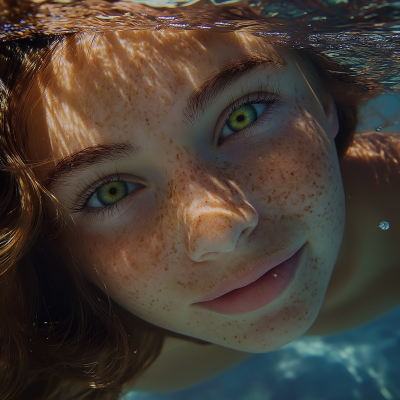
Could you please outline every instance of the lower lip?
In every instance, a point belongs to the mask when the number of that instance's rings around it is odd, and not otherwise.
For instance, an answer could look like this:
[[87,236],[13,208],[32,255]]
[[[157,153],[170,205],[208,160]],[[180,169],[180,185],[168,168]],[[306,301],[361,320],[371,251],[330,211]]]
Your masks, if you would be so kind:
[[289,259],[270,270],[256,281],[244,287],[232,291],[211,301],[207,301],[195,304],[196,306],[210,310],[218,313],[230,315],[236,315],[248,313],[256,310],[272,302],[280,297],[293,280],[304,246]]

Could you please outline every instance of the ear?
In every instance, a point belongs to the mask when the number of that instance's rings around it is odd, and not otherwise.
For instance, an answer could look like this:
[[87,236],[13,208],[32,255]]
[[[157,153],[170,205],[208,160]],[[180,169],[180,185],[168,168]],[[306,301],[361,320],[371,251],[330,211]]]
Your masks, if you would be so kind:
[[333,139],[337,136],[339,129],[339,123],[336,106],[332,97],[324,96],[322,100],[322,104],[328,123]]

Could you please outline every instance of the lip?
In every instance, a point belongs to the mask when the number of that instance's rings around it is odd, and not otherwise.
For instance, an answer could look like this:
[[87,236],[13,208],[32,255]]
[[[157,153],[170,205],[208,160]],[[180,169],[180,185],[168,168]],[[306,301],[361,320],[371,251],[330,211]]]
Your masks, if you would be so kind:
[[239,277],[229,280],[225,281],[221,286],[217,288],[197,302],[195,304],[202,302],[209,301],[213,300],[233,290],[244,287],[256,281],[267,272],[282,263],[289,259],[305,245],[303,243],[302,245],[294,249],[287,250],[271,257],[266,261],[257,265]]
[[236,315],[253,311],[266,305],[273,301],[281,295],[290,284],[293,279],[301,258],[305,244],[299,247],[288,250],[271,257],[266,261],[257,265],[244,274],[237,278],[225,282],[219,287],[204,297],[193,305],[208,309],[219,313]]

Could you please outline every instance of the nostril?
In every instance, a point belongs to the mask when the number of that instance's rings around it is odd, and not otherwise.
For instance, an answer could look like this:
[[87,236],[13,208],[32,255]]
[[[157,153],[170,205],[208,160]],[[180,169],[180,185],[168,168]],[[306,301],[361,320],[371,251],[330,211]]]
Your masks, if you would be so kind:
[[201,204],[197,201],[189,204],[184,213],[185,247],[188,256],[194,261],[203,261],[218,258],[220,254],[231,252],[236,248],[239,238],[241,238],[241,245],[246,246],[247,239],[257,225],[258,221],[258,215],[256,211],[250,204],[246,203],[248,207],[237,207],[235,211],[219,203],[212,207],[210,205],[204,206],[205,202]]
[[250,226],[248,227],[242,231],[242,232],[240,236],[249,236],[252,231],[254,230],[254,226]]

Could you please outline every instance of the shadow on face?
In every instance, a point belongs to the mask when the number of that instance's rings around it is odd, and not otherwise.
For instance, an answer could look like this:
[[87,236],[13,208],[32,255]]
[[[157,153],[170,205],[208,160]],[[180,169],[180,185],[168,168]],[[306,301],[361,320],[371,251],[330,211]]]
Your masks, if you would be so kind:
[[[344,216],[343,190],[333,138],[337,127],[333,107],[324,107],[302,72],[304,65],[292,52],[274,49],[261,39],[239,33],[169,32],[126,31],[105,34],[95,39],[88,35],[59,49],[48,68],[49,85],[39,77],[38,86],[41,95],[29,124],[32,151],[38,158],[52,156],[54,163],[38,171],[59,201],[69,210],[75,233],[60,240],[76,251],[87,276],[107,288],[111,297],[129,311],[150,322],[170,330],[243,351],[264,352],[280,347],[306,332],[317,316],[335,263],[343,234]],[[193,305],[212,292],[263,264],[301,246],[305,248],[292,280],[278,297],[248,313],[236,304],[227,310],[212,311]],[[242,302],[252,302],[249,294]]]

